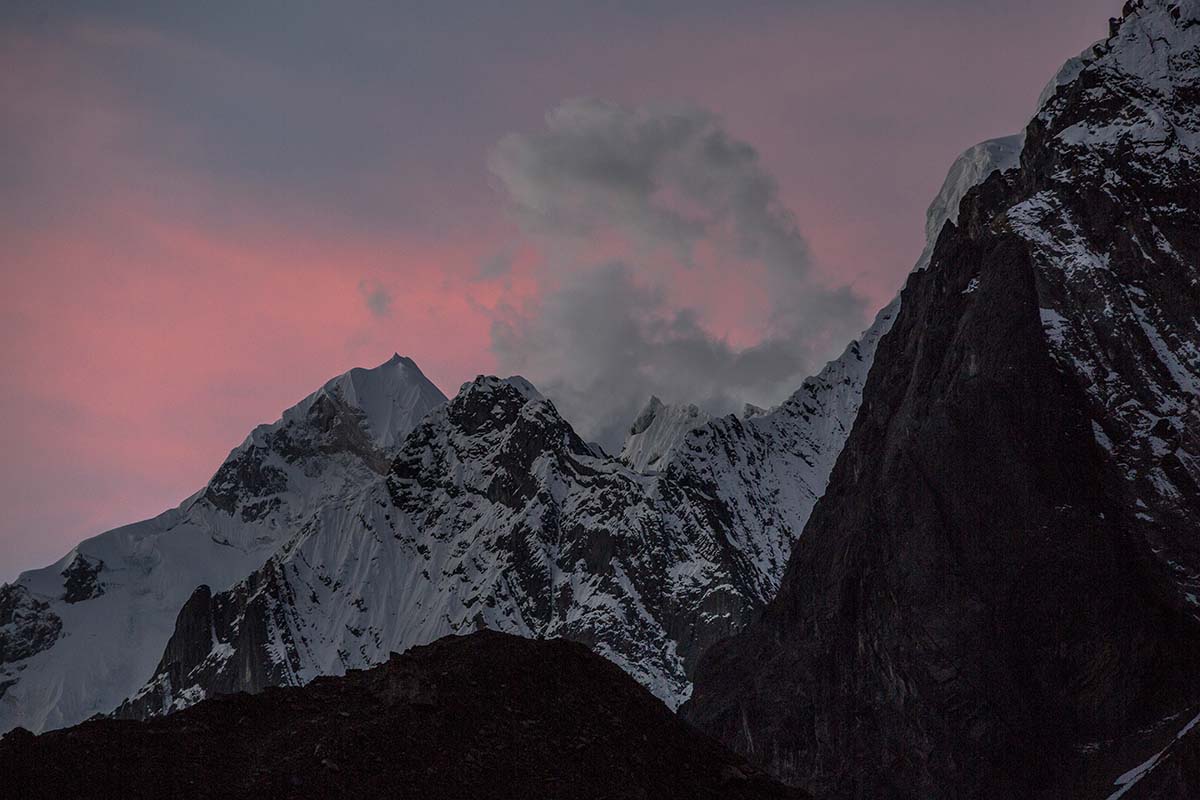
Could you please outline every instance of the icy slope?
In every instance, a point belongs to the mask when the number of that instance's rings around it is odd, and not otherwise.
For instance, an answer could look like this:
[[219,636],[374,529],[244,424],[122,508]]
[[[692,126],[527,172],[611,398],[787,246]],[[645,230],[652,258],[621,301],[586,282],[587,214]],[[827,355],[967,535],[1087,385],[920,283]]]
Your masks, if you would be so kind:
[[122,527],[85,541],[52,566],[22,574],[14,584],[0,588],[0,732],[17,725],[36,730],[73,724],[96,713],[107,713],[144,682],[152,672],[173,629],[176,614],[197,584],[228,587],[261,565],[296,528],[297,522],[386,472],[396,442],[430,410],[444,403],[444,397],[409,360],[397,356],[375,369],[354,369],[332,380],[289,410],[275,424],[259,426],[223,463],[207,486],[178,507],[152,519]]

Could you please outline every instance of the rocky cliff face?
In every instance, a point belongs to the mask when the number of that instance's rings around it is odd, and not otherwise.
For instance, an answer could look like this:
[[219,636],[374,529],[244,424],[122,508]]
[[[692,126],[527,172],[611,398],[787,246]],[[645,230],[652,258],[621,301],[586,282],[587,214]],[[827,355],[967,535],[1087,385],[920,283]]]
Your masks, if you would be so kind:
[[396,356],[375,369],[355,369],[333,379],[270,424],[259,426],[232,452],[207,485],[179,507],[152,519],[117,529],[85,541],[53,566],[25,573],[11,586],[0,587],[0,620],[9,620],[3,608],[17,608],[11,620],[0,623],[0,732],[19,724],[35,730],[71,724],[97,713],[107,713],[142,685],[161,657],[180,608],[199,583],[225,589],[261,565],[312,511],[343,498],[386,473],[399,441],[428,411],[446,400],[409,359]]
[[1019,169],[994,175],[966,196],[957,225],[945,226],[927,270],[910,277],[895,324],[880,345],[853,431],[797,548],[777,597],[760,620],[704,657],[685,715],[788,781],[832,797],[1021,797],[1194,796],[1199,790],[1189,740],[1199,701],[1200,647],[1196,583],[1200,562],[1197,427],[1200,398],[1200,116],[1200,3],[1130,2],[1112,37],[1073,66],[1028,129]]

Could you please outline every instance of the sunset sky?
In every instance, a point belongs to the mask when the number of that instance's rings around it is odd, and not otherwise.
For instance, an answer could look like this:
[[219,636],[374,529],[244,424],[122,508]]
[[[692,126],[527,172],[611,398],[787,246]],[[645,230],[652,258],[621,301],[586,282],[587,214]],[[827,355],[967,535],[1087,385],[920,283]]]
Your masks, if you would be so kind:
[[520,371],[551,394],[586,436],[609,438],[648,391],[723,408],[738,401],[776,402],[841,348],[897,290],[921,250],[925,208],[957,153],[979,141],[1021,130],[1043,86],[1065,59],[1101,37],[1120,3],[1089,0],[882,0],[594,2],[238,4],[15,2],[0,10],[0,243],[0,510],[0,581],[54,560],[85,536],[159,513],[198,489],[256,423],[267,422],[336,373],[407,354],[449,395],[477,373]]

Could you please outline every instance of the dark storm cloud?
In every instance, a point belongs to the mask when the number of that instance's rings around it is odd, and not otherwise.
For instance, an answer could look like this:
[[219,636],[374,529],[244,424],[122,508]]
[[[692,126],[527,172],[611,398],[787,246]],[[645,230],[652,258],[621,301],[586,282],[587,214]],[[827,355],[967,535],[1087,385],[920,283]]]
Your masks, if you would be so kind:
[[[493,150],[489,163],[525,229],[545,246],[547,276],[560,286],[530,309],[512,310],[493,327],[493,348],[502,369],[523,373],[541,385],[583,431],[610,447],[617,445],[625,427],[649,394],[701,403],[712,412],[732,411],[745,402],[770,405],[786,396],[823,357],[859,330],[863,317],[863,304],[850,290],[822,288],[809,277],[809,250],[791,213],[781,204],[775,180],[765,171],[753,146],[730,135],[716,114],[690,106],[628,108],[595,100],[573,100],[548,113],[544,131],[506,136]],[[770,299],[756,325],[761,337],[755,345],[739,349],[709,332],[703,309],[680,305],[672,296],[681,282],[704,280],[697,259],[724,270],[746,269],[745,280],[761,282]],[[597,241],[619,257],[597,264]]]

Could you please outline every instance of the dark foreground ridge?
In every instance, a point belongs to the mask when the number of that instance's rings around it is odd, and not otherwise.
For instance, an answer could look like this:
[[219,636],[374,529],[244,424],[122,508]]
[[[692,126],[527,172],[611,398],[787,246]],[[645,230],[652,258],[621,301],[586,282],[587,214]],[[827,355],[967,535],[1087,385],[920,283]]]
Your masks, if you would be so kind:
[[169,716],[144,722],[102,719],[35,737],[21,728],[0,739],[0,771],[4,795],[23,798],[100,797],[343,797],[406,796],[436,798],[800,798],[808,795],[775,784],[717,743],[691,728],[616,666],[577,643],[529,640],[487,631],[449,638],[392,657],[384,665],[336,678],[322,677],[307,686],[220,697]]

